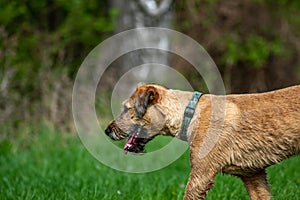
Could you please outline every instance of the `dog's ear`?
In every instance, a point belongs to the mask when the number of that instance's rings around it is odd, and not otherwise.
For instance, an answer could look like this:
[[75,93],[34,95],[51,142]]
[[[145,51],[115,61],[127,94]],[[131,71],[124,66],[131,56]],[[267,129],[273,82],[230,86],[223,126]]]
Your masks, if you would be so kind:
[[146,112],[146,111],[149,106],[154,104],[157,103],[158,99],[159,99],[159,95],[158,91],[155,87],[151,86],[146,86],[144,87],[139,87],[135,93],[134,96],[134,104],[136,113],[139,118],[143,117]]

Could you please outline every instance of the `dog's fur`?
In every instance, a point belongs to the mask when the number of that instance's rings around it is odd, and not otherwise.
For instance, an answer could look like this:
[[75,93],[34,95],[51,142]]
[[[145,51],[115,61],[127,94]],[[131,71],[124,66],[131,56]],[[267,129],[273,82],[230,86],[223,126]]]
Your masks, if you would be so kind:
[[[195,113],[188,130],[188,141],[190,145],[191,173],[187,186],[184,199],[204,199],[213,185],[216,174],[220,172],[235,175],[241,178],[252,200],[263,199],[270,199],[270,195],[265,168],[289,157],[300,153],[300,86],[294,86],[288,88],[266,93],[254,94],[219,96],[207,94],[203,95],[197,105]],[[193,93],[191,92],[171,90],[159,85],[140,85],[134,93],[124,103],[124,110],[119,117],[109,124],[105,133],[115,140],[119,140],[129,136],[139,127],[139,139],[135,140],[132,148],[127,150],[134,152],[139,152],[143,151],[145,144],[159,134],[178,137],[185,109]]]

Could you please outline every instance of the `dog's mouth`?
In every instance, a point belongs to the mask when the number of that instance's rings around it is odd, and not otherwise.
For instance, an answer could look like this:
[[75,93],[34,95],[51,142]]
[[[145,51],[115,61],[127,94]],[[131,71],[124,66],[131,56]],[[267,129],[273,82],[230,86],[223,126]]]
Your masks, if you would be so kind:
[[141,136],[144,134],[141,134],[141,128],[137,129],[131,135],[127,141],[124,146],[124,152],[125,156],[128,152],[139,153],[143,153],[145,148],[146,143],[153,139],[153,137],[151,138],[146,138]]
[[144,150],[142,148],[141,151],[138,150],[140,149],[136,148],[137,146],[136,139],[137,141],[137,134],[138,136],[137,132],[134,132],[129,138],[125,144],[124,147],[124,154],[126,154],[129,152],[127,151],[138,153],[142,151]]

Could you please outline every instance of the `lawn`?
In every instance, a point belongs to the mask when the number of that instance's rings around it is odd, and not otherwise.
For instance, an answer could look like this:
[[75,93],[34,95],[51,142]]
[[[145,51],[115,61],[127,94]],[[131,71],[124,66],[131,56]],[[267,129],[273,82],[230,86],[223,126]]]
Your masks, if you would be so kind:
[[[14,140],[7,139],[2,139],[0,143],[0,199],[105,199],[122,200],[143,199],[147,200],[182,199],[183,197],[185,185],[187,181],[190,169],[189,164],[189,156],[187,152],[178,160],[164,169],[154,172],[142,174],[132,174],[120,172],[105,166],[91,156],[82,145],[78,137],[66,134],[60,134],[49,128],[42,127],[30,134],[25,134],[21,137],[14,138]],[[269,173],[269,179],[272,185],[272,191],[273,199],[281,200],[292,199],[300,199],[300,156],[290,159],[268,169]],[[209,194],[207,199],[213,200],[218,199],[249,199],[241,181],[234,177],[220,174],[216,178],[215,186]]]

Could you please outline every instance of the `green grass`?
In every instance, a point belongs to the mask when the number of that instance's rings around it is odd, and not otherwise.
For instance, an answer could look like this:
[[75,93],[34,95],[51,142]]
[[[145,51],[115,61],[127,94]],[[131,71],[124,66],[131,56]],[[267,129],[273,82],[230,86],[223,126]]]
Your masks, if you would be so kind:
[[[156,200],[183,199],[185,185],[187,181],[190,169],[189,164],[189,157],[187,152],[178,160],[169,166],[159,171],[143,174],[132,174],[119,172],[103,165],[92,157],[85,149],[77,137],[58,134],[51,130],[45,127],[38,130],[38,133],[28,134],[15,140],[2,139],[0,143],[0,199],[100,199],[127,200],[135,199]],[[275,199],[299,199],[300,193],[300,157],[295,157],[269,168],[269,179],[272,185],[272,194]],[[249,199],[241,181],[235,177],[224,175],[217,175],[215,186],[210,192],[207,199],[213,200],[218,199]]]

